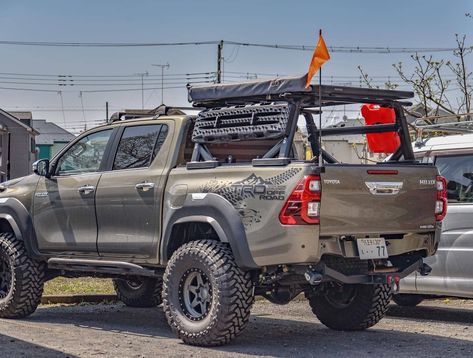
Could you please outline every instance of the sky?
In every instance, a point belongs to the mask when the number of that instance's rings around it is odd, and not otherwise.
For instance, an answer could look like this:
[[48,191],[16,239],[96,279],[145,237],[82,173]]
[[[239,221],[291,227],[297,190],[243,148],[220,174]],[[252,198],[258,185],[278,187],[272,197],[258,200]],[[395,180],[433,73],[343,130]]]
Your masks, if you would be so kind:
[[[416,48],[449,48],[455,45],[455,34],[467,34],[467,44],[473,44],[473,18],[464,15],[473,12],[473,0],[458,0],[446,2],[441,0],[353,1],[348,0],[312,1],[294,0],[290,1],[246,0],[233,1],[199,0],[150,1],[98,0],[65,1],[61,0],[28,1],[24,0],[0,0],[0,41],[93,42],[118,43],[228,41],[316,46],[318,29],[322,29],[327,46],[399,47]],[[141,73],[149,73],[143,76],[144,88],[155,88],[143,92],[144,108],[154,108],[161,103],[160,77],[161,69],[153,64],[170,64],[165,70],[164,102],[168,105],[189,106],[185,84],[189,78],[197,77],[201,80],[211,80],[208,75],[184,76],[188,73],[206,73],[216,71],[217,45],[169,47],[49,47],[0,45],[0,108],[7,110],[31,110],[35,118],[53,121],[76,133],[97,124],[105,118],[105,102],[109,102],[111,112],[127,108],[142,108]],[[240,46],[224,44],[224,82],[241,81],[267,75],[298,75],[306,72],[312,52]],[[337,53],[323,68],[324,83],[342,83],[359,86],[359,64],[371,76],[397,76],[391,64],[402,61],[408,70],[412,67],[408,54]],[[59,75],[68,75],[73,86],[57,86]],[[124,92],[89,92],[89,90],[132,89]],[[432,53],[437,58],[447,58],[448,52]],[[46,90],[51,92],[15,90],[11,88]],[[473,71],[473,55],[468,64]],[[32,75],[52,75],[46,77]]]

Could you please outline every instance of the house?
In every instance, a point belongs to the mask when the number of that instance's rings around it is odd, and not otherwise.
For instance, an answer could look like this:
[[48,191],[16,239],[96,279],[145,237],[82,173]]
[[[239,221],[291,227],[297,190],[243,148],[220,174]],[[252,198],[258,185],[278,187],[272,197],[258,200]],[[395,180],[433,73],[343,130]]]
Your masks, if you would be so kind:
[[[327,136],[323,137],[323,146],[326,151],[342,163],[359,164],[368,164],[382,161],[385,156],[384,154],[371,153],[368,147],[365,136],[361,134],[357,134],[355,135],[347,135]],[[344,116],[343,121],[339,122],[336,124],[330,125],[330,127],[347,127],[364,126],[364,118],[347,118]]]
[[[425,117],[440,117],[431,121],[434,123],[439,123],[437,124],[455,122],[457,121],[456,117],[451,114],[451,113],[444,110],[442,108],[434,109],[429,106],[426,107],[420,103],[418,103],[408,108],[408,112],[406,115],[406,119],[408,123],[415,124],[418,118]],[[423,121],[419,121],[418,124],[423,125],[428,124]]]
[[23,122],[17,117],[8,112],[0,109],[0,182],[30,174],[32,171],[32,165],[36,158],[36,151],[35,138],[38,132],[28,125],[28,119]]
[[59,126],[51,122],[47,122],[46,120],[33,120],[32,125],[35,130],[39,132],[39,134],[36,138],[36,147],[38,151],[38,159],[50,159],[56,154],[68,143],[76,137],[71,133]]
[[35,129],[38,133],[36,137],[36,141],[37,159],[50,159],[75,137],[74,135],[61,127],[51,122],[41,119],[33,119],[32,112],[24,112],[12,111],[8,113],[13,115],[29,126]]

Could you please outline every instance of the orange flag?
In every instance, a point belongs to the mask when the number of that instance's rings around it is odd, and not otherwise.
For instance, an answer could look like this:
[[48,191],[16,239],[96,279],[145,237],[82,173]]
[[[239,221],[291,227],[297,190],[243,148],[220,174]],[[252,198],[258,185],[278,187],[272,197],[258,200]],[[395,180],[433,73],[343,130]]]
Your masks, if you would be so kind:
[[330,55],[327,48],[324,40],[322,36],[321,30],[319,34],[319,39],[316,47],[314,51],[307,75],[307,80],[305,88],[309,87],[312,79],[316,72],[321,68],[324,63],[330,59]]

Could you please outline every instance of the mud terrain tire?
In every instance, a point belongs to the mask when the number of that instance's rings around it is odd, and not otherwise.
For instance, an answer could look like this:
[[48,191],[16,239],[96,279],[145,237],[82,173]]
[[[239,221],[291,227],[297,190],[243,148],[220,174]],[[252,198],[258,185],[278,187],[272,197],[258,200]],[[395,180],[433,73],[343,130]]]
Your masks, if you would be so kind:
[[114,279],[113,282],[115,290],[117,294],[117,298],[127,306],[132,307],[138,307],[142,308],[149,307],[156,307],[162,303],[162,278],[155,278],[141,277],[134,279]]
[[0,233],[0,318],[22,318],[32,314],[40,303],[43,291],[45,268],[44,264],[30,258],[27,254],[22,241],[18,240],[12,233]]
[[242,332],[249,320],[250,310],[254,300],[254,288],[249,273],[241,270],[236,263],[229,245],[221,242],[210,240],[188,242],[175,251],[168,264],[164,276],[163,301],[164,311],[169,324],[178,337],[188,344],[200,346],[215,346],[228,343]]
[[364,285],[362,284],[350,285],[334,283],[326,283],[322,290],[314,291],[310,291],[307,296],[313,312],[322,323],[331,329],[343,331],[354,331],[367,329],[380,321],[384,316],[387,310],[392,294],[390,286],[378,284],[374,285]]

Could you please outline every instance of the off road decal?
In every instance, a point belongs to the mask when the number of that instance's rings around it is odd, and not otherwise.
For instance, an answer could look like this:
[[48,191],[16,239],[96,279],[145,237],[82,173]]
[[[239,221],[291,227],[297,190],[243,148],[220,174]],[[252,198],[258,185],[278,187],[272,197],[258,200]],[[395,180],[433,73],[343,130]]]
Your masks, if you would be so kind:
[[253,173],[243,180],[235,182],[215,179],[208,182],[201,188],[201,192],[206,193],[214,193],[223,197],[231,203],[239,213],[242,218],[243,225],[247,228],[253,224],[261,221],[261,212],[247,206],[246,199],[253,198],[261,200],[285,200],[286,187],[285,183],[300,172],[301,168],[292,168],[277,175],[265,179]]

